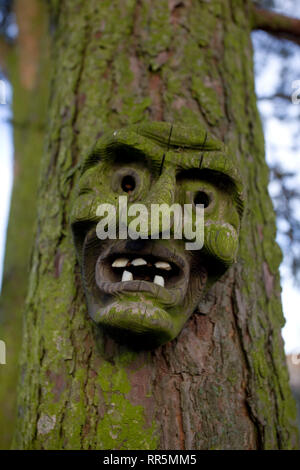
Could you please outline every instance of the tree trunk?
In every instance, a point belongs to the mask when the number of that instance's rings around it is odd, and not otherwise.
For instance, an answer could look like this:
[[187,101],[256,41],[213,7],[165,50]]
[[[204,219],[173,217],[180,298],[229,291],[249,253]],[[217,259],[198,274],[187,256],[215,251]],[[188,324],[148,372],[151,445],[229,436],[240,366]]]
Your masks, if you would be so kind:
[[[283,325],[278,268],[282,255],[275,241],[275,217],[267,190],[268,172],[264,157],[264,144],[254,91],[249,1],[112,0],[107,1],[53,0],[50,5],[56,24],[53,43],[53,79],[48,121],[48,134],[38,198],[38,223],[27,301],[15,447],[29,449],[287,449],[297,447],[294,404],[290,391],[280,330]],[[247,205],[242,226],[238,261],[214,286],[176,339],[152,351],[135,352],[114,342],[93,325],[88,316],[69,224],[70,203],[78,177],[78,165],[89,148],[103,132],[147,120],[166,121],[188,125],[200,123],[214,135],[225,142],[237,157],[239,168],[246,182]]]
[[48,57],[46,8],[40,0],[16,0],[15,5],[15,13],[19,31],[16,44],[6,48],[6,54],[2,58],[2,65],[13,87],[14,162],[14,183],[7,238],[5,262],[0,307],[0,338],[5,341],[7,353],[7,364],[0,367],[0,429],[4,430],[0,435],[0,449],[7,449],[11,444],[16,417],[16,391],[18,379],[18,357],[20,352],[22,335],[22,316],[28,282],[29,260],[34,238],[34,228],[36,216],[36,208],[38,176],[43,149],[46,107],[48,95]]

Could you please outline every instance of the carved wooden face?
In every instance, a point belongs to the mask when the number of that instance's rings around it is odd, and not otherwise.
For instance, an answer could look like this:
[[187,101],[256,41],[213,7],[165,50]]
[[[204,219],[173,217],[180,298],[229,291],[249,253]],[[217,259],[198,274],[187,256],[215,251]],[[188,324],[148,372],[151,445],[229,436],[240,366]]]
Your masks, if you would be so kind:
[[[208,288],[218,279],[235,260],[238,247],[238,237],[242,212],[241,184],[236,166],[228,155],[223,144],[210,136],[202,128],[192,128],[161,122],[155,122],[128,127],[114,132],[101,138],[84,161],[77,194],[73,204],[71,223],[90,315],[95,322],[121,341],[126,341],[137,347],[155,347],[176,337]],[[118,229],[120,224],[119,207],[120,196],[125,196],[128,208],[137,203],[143,204],[151,212],[151,204],[179,204],[182,208],[186,203],[196,210],[196,204],[204,204],[204,247],[199,250],[186,250],[186,239],[174,239],[174,220],[170,219],[170,239],[161,239],[162,219],[158,227],[156,236],[150,235],[150,219],[148,237],[144,230],[142,238],[118,237]],[[99,240],[96,229],[100,218],[96,209],[102,204],[109,204],[116,209],[116,239]]]

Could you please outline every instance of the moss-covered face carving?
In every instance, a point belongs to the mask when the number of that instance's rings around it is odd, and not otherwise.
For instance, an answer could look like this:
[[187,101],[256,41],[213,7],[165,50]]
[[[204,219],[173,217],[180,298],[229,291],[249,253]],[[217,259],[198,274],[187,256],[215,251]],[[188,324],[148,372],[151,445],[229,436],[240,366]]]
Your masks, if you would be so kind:
[[[210,136],[201,128],[193,128],[161,122],[152,122],[128,127],[114,132],[99,139],[83,164],[78,190],[73,205],[71,221],[90,316],[94,321],[120,340],[129,342],[132,346],[155,347],[176,337],[208,288],[218,279],[235,260],[238,246],[238,237],[242,212],[242,185],[233,159],[227,153],[223,144]],[[172,238],[168,240],[161,238],[158,233],[150,239],[150,222],[149,220],[149,239],[115,239],[99,240],[95,229],[100,219],[96,209],[105,202],[116,207],[116,227],[119,223],[119,196],[127,196],[128,210],[132,204],[141,203],[150,208],[151,204],[203,204],[205,227],[204,245],[202,249],[190,251],[185,249],[185,240]]]

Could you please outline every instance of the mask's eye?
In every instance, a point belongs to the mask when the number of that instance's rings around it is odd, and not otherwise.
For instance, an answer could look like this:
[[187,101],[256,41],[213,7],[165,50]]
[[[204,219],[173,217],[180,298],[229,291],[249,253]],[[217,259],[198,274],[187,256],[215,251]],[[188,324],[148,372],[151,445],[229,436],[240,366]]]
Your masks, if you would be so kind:
[[135,178],[131,175],[126,175],[122,178],[121,185],[123,191],[129,193],[127,194],[131,194],[131,192],[135,190],[136,184]]
[[195,195],[193,201],[195,205],[200,204],[201,204],[206,208],[208,207],[211,201],[210,197],[209,196],[206,192],[202,191],[198,191]]
[[141,199],[147,195],[150,187],[150,175],[147,171],[136,168],[126,166],[118,169],[113,169],[111,184],[113,191],[120,195],[124,195],[127,193],[130,202]]

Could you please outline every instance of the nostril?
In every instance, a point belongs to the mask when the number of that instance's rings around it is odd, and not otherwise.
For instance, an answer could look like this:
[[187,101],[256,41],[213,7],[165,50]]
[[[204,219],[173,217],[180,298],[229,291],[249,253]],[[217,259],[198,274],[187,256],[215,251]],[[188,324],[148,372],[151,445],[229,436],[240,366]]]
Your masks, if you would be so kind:
[[130,194],[135,188],[136,187],[136,183],[134,177],[130,175],[127,175],[123,177],[121,184],[122,190]]
[[210,202],[210,197],[203,191],[199,191],[195,194],[194,201],[194,205],[201,204],[206,208],[209,206]]

